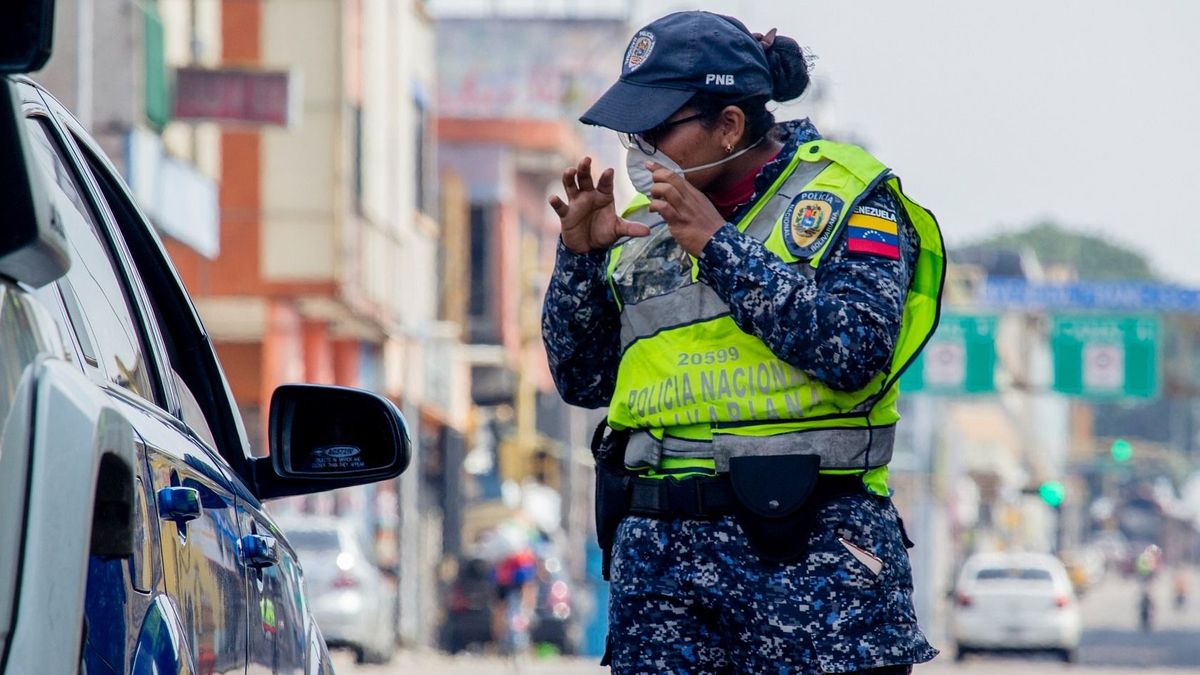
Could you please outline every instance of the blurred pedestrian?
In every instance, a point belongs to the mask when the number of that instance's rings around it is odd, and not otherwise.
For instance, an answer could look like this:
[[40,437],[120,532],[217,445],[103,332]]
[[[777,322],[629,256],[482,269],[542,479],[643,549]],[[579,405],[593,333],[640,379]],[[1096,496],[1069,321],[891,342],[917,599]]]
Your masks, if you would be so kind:
[[507,655],[520,656],[530,647],[530,635],[537,596],[537,575],[538,561],[534,548],[536,530],[521,515],[504,521],[485,537],[481,547],[485,556],[492,561],[492,578],[495,590],[495,596],[491,605],[493,633],[502,652]]
[[1139,625],[1139,629],[1143,632],[1149,632],[1152,628],[1154,616],[1154,603],[1150,585],[1148,579],[1142,581],[1138,607]]
[[1181,567],[1175,571],[1173,579],[1173,590],[1176,610],[1181,611],[1185,608],[1187,602],[1188,588],[1188,582],[1186,570]]
[[608,433],[597,432],[597,525],[602,547],[611,551],[610,631],[606,661],[616,673],[675,672],[903,673],[937,655],[916,624],[906,537],[887,485],[897,415],[897,380],[936,327],[944,269],[942,238],[932,214],[910,200],[887,168],[861,148],[824,140],[808,120],[776,124],[767,103],[797,99],[809,87],[808,59],[795,41],[771,32],[753,35],[738,19],[691,10],[668,15],[637,31],[626,50],[621,77],[580,120],[617,131],[626,145],[628,174],[639,195],[619,215],[614,206],[612,168],[595,175],[589,157],[563,173],[566,196],[549,199],[563,226],[556,266],[544,306],[543,331],[554,378],[566,402],[589,407],[608,406]]

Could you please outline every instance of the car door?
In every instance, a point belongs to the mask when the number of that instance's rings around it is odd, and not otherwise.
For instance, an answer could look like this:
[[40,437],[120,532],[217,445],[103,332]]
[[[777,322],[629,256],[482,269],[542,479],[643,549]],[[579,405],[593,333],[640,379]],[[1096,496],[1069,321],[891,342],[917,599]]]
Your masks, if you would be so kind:
[[[144,313],[160,348],[162,368],[174,416],[167,421],[186,438],[176,445],[178,452],[170,452],[171,433],[164,435],[160,444],[148,443],[147,455],[151,466],[151,479],[156,490],[195,489],[200,496],[204,513],[213,517],[219,525],[220,536],[202,539],[211,550],[203,559],[223,562],[213,573],[229,600],[221,606],[230,611],[235,595],[240,612],[236,622],[228,611],[224,618],[225,632],[231,631],[235,622],[242,627],[248,672],[305,672],[311,628],[302,591],[301,571],[293,551],[287,545],[262,506],[241,477],[249,473],[244,465],[240,472],[227,460],[247,457],[244,434],[229,427],[214,410],[234,410],[220,371],[203,376],[197,375],[196,358],[184,356],[194,348],[181,333],[187,330],[203,334],[191,309],[168,320],[145,292]],[[128,231],[147,226],[121,186],[119,179],[94,146],[69,118],[63,117],[84,165],[96,182],[96,194],[119,231]],[[223,405],[204,407],[194,390],[207,384],[207,395]],[[133,255],[128,263],[137,283],[144,277]],[[176,543],[168,547],[164,536],[164,553],[173,547],[178,554],[190,552]],[[175,568],[204,569],[177,559]],[[231,586],[239,581],[232,566],[240,566],[240,585],[236,594]],[[218,583],[204,579],[206,586]],[[206,650],[198,658],[207,659]]]
[[304,672],[308,609],[303,591],[301,572],[295,553],[257,499],[247,494],[239,503],[239,520],[244,531],[261,541],[268,540],[275,550],[248,571],[247,582],[248,621],[249,635],[248,673],[255,674]]
[[[84,589],[92,582],[90,561],[99,560],[88,532],[103,524],[104,517],[93,517],[97,494],[118,494],[121,490],[106,490],[129,478],[135,437],[131,426],[108,405],[105,396],[84,376],[55,321],[52,288],[46,293],[30,294],[29,289],[0,279],[0,551],[0,629],[0,673],[71,672],[89,655],[78,650],[91,644],[94,633],[79,619],[88,610]],[[111,592],[113,624],[119,627],[145,603],[119,577]],[[109,555],[105,566],[119,574],[143,559],[135,555],[123,559]],[[122,649],[123,635],[117,635],[116,650]],[[87,579],[79,572],[88,567]]]
[[177,602],[198,671],[202,673],[233,673],[245,671],[247,598],[244,591],[246,576],[241,553],[240,531],[237,524],[235,487],[205,448],[187,439],[181,442],[182,432],[172,424],[143,418],[151,488],[158,501],[161,533],[160,543],[167,582],[166,590]]
[[[90,332],[76,340],[74,321],[68,319],[62,296],[86,275],[89,283],[101,284],[112,271],[109,258],[94,246],[95,236],[87,213],[78,210],[79,192],[54,144],[53,124],[37,90],[25,83],[15,83],[21,97],[22,127],[32,158],[31,170],[40,171],[58,222],[66,238],[72,267],[66,277],[36,290],[30,297],[42,307],[65,346],[63,360],[44,362],[36,378],[38,403],[31,417],[52,420],[48,428],[34,431],[33,455],[36,462],[59,462],[48,486],[35,480],[30,493],[63,492],[63,503],[81,502],[85,516],[91,516],[91,546],[85,532],[82,560],[59,553],[28,556],[37,566],[28,571],[36,575],[58,573],[55,591],[75,596],[67,581],[82,578],[85,584],[76,597],[83,605],[83,662],[121,669],[128,662],[127,643],[149,608],[151,591],[160,576],[157,557],[144,544],[155,536],[146,529],[147,497],[144,487],[144,466],[137,455],[138,437],[129,419],[103,385],[102,364]],[[99,506],[107,497],[128,498],[133,521],[121,522],[133,545],[119,555],[110,550],[96,550],[96,532],[111,522]],[[30,529],[32,535],[44,528],[70,540],[75,539],[69,523],[58,517],[35,518],[31,511],[27,521],[41,525]],[[90,479],[69,475],[97,460],[101,461],[99,474]],[[111,449],[123,454],[122,470],[114,473],[104,454]],[[56,670],[53,659],[63,657],[57,650],[52,658],[45,654],[36,657],[41,667]],[[87,576],[80,577],[77,568],[64,575],[59,565],[83,565]],[[124,354],[119,345],[105,344],[109,356]],[[62,640],[62,634],[40,632],[39,638]],[[23,640],[21,646],[44,652],[34,641]],[[22,582],[23,590],[37,588],[27,575]],[[56,608],[51,597],[38,600]],[[89,495],[97,493],[92,502],[77,495]],[[133,488],[121,496],[123,485]],[[90,433],[98,442],[85,440]]]
[[143,294],[106,204],[100,199],[95,180],[79,162],[79,152],[62,127],[61,111],[51,110],[52,114],[27,116],[27,130],[57,189],[61,192],[60,209],[67,214],[63,220],[73,252],[72,268],[59,284],[66,310],[90,367],[86,372],[107,395],[110,403],[136,430],[135,444],[144,461],[144,486],[154,502],[149,514],[154,519],[165,591],[183,625],[184,648],[198,672],[243,673],[246,647],[244,575],[239,556],[234,493],[227,475],[196,443],[189,429],[168,411],[177,409],[177,395],[161,355],[160,338],[148,316]]

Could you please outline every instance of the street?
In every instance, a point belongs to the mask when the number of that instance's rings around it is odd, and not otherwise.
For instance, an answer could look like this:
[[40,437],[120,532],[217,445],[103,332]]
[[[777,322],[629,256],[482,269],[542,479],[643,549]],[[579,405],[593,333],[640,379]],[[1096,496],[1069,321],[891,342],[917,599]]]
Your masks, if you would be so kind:
[[[1170,603],[1165,582],[1161,579],[1155,589],[1157,609],[1154,630],[1148,634],[1137,632],[1137,585],[1135,581],[1112,575],[1082,598],[1085,631],[1079,653],[1079,663],[1072,665],[1059,663],[1049,656],[973,656],[960,663],[954,661],[952,647],[945,638],[933,640],[944,652],[933,662],[915,670],[924,675],[948,673],[986,673],[990,675],[1035,675],[1064,672],[1092,675],[1125,675],[1133,671],[1143,675],[1200,672],[1200,599],[1193,596],[1185,610],[1177,611]],[[599,675],[609,671],[598,666],[595,659],[549,660],[532,660],[516,666],[494,657],[479,656],[451,657],[435,652],[400,652],[388,666],[356,666],[349,652],[335,652],[334,659],[339,673],[383,675],[418,673],[422,675],[480,675],[514,673],[533,675]]]

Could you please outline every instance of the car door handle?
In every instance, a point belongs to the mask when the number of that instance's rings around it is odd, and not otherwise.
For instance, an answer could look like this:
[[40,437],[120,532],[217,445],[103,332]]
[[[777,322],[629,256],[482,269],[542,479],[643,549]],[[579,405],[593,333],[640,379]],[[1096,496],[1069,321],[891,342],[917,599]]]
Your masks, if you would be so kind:
[[202,513],[202,507],[199,492],[196,488],[176,486],[160,488],[157,495],[160,518],[181,523],[198,518]]
[[240,545],[243,563],[252,568],[259,569],[275,565],[278,561],[278,552],[276,538],[266,535],[250,534],[243,536],[240,540]]

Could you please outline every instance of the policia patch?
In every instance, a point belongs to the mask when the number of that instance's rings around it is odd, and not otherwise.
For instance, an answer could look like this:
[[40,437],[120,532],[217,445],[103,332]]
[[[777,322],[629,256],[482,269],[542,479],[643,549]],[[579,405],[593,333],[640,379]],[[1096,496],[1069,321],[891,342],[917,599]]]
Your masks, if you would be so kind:
[[835,229],[829,225],[837,223],[844,207],[843,199],[829,192],[808,190],[797,195],[782,215],[781,222],[784,229],[783,238],[790,253],[800,259],[808,259],[821,249]]

